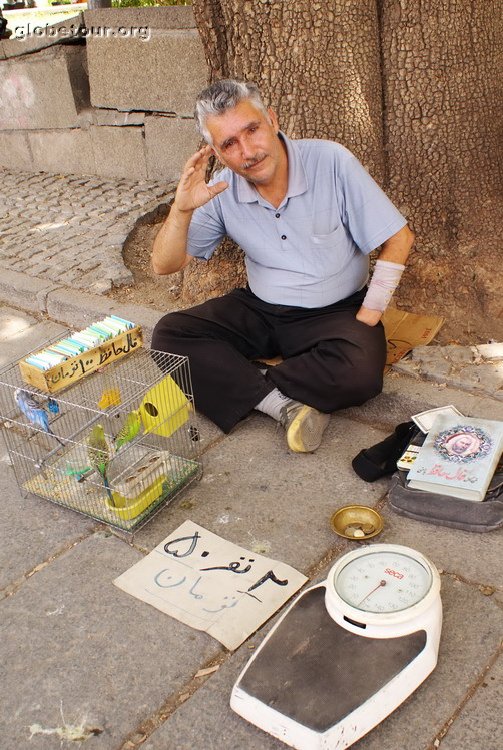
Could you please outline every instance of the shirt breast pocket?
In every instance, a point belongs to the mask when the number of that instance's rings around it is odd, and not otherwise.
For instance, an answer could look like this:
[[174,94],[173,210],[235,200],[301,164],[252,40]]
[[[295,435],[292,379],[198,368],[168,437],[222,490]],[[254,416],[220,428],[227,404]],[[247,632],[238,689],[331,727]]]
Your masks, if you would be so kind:
[[326,274],[335,273],[345,267],[353,254],[353,244],[349,239],[342,224],[339,224],[337,228],[328,234],[310,236],[311,244],[311,257],[318,270],[323,270]]

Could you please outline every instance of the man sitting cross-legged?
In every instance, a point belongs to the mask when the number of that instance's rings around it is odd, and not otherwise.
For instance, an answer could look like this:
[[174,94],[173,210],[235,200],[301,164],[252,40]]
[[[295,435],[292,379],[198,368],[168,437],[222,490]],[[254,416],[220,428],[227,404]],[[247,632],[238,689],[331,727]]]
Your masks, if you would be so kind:
[[[255,84],[223,79],[202,92],[196,103],[196,123],[207,144],[186,162],[170,212],[154,242],[152,261],[155,273],[170,274],[185,268],[195,257],[208,260],[225,235],[235,240],[244,252],[249,285],[195,307],[163,316],[154,329],[152,348],[188,356],[196,406],[226,433],[254,408],[283,423],[289,448],[297,452],[312,452],[319,446],[332,411],[361,404],[381,392],[387,345],[380,320],[401,277],[414,237],[406,221],[356,158],[342,145],[324,140],[292,140],[280,131],[275,113],[264,105]],[[224,167],[208,184],[204,180],[210,154],[215,154]],[[263,372],[251,361],[281,355],[283,362]],[[369,252],[381,246],[374,272],[369,281]]]

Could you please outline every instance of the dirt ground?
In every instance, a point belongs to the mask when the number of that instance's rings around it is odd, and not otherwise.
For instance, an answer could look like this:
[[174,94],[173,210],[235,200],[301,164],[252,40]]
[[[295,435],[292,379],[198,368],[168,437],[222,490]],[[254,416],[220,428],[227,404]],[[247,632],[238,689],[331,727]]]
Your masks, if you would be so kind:
[[[161,225],[161,223],[139,225],[133,230],[126,242],[123,254],[125,263],[132,273],[135,281],[134,285],[115,288],[107,295],[118,301],[143,305],[165,311],[175,310],[188,306],[181,303],[182,273],[161,277],[153,273],[150,263],[150,255],[154,239]],[[473,345],[503,339],[502,325],[500,321],[489,320],[483,315],[472,309],[464,316],[455,315],[454,319],[449,319],[449,311],[445,311],[446,321],[433,342],[442,345],[453,343],[464,345]],[[397,304],[401,308],[417,312],[412,304],[406,305]],[[441,314],[438,310],[431,314]]]
[[181,293],[182,273],[162,277],[155,274],[151,268],[150,257],[153,242],[161,224],[141,224],[133,230],[125,244],[123,255],[125,264],[132,273],[135,281],[134,285],[121,287],[112,289],[108,296],[123,303],[131,303],[168,311],[181,307],[178,301]]

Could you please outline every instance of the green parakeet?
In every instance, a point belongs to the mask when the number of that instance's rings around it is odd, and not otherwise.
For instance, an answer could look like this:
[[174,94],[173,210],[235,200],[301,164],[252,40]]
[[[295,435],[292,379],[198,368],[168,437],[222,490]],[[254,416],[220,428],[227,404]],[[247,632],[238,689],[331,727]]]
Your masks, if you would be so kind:
[[141,423],[140,415],[138,411],[132,411],[127,416],[124,423],[116,437],[114,442],[116,451],[117,450],[134,439],[140,431]]
[[106,440],[104,430],[102,425],[96,423],[93,427],[87,439],[87,450],[89,462],[92,468],[96,470],[102,478],[109,499],[114,507],[115,505],[109,484],[107,474],[108,466],[110,458],[110,450]]

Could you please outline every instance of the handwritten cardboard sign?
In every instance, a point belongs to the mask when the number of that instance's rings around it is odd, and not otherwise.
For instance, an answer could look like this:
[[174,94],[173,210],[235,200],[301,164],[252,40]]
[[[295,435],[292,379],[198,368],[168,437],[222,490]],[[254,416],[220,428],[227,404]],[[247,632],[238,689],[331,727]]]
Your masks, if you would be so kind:
[[307,581],[306,577],[288,565],[249,551],[216,535],[188,520],[165,539],[148,555],[116,579],[114,583],[119,588],[193,628],[207,632],[230,650],[234,650],[269,618]]
[[66,360],[60,364],[44,371],[40,370],[22,359],[19,363],[20,372],[24,382],[46,392],[53,393],[73,384],[92,372],[103,366],[121,358],[127,355],[143,344],[141,327],[137,326],[94,348]]

